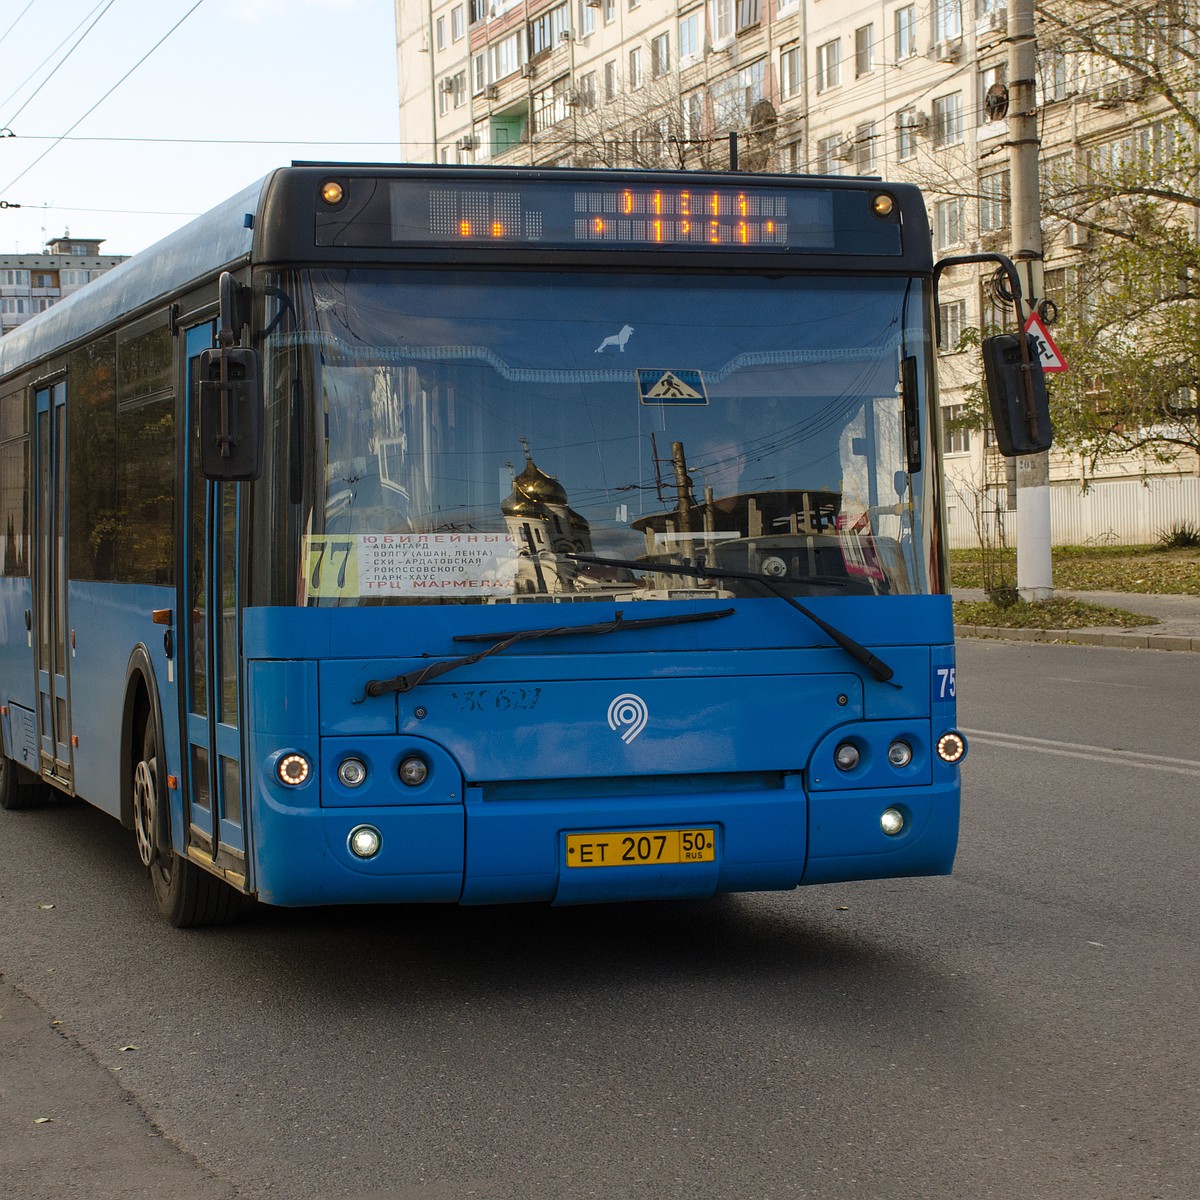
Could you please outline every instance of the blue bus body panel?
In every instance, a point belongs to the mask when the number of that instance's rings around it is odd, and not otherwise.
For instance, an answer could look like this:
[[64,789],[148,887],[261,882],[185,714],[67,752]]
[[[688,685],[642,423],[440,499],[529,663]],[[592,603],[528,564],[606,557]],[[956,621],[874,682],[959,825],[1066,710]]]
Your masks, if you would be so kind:
[[[452,639],[497,627],[496,607],[251,609],[245,612],[243,636],[255,834],[253,874],[260,899],[279,904],[425,900],[482,903],[541,900],[562,904],[791,887],[801,883],[950,871],[958,835],[958,767],[937,760],[933,744],[954,723],[952,621],[948,596],[813,599],[811,609],[866,645],[896,670],[894,685],[878,683],[802,616],[778,600],[737,601],[734,616],[707,624],[531,641],[398,694],[366,695],[365,684],[418,669],[430,660],[477,653],[481,644]],[[568,865],[568,834],[712,829],[717,849],[712,861],[586,868]],[[506,605],[500,625],[506,631],[562,625],[578,608]],[[299,788],[280,783],[275,766],[294,751],[305,754],[316,768]],[[379,855],[364,862],[350,853],[349,833],[367,823],[383,836]],[[412,754],[426,762],[430,774],[418,788],[400,782],[398,764]],[[354,789],[339,782],[336,767],[349,755],[365,762],[367,780]],[[849,773],[834,766],[833,750],[847,738],[863,749],[859,765]],[[910,743],[913,759],[900,769],[887,762],[886,747],[897,737]],[[879,814],[897,806],[906,818],[901,835],[884,834]],[[658,602],[653,615],[696,611],[695,604]],[[609,606],[588,605],[588,621],[610,616]]]
[[32,591],[30,579],[26,577],[0,577],[0,702],[9,710],[0,721],[0,736],[5,756],[32,770],[38,769],[37,739],[34,715],[37,699],[34,653],[25,623],[25,613],[32,610]]
[[164,627],[152,623],[154,609],[170,609],[175,603],[175,589],[143,585],[73,582],[69,584],[68,609],[75,642],[70,652],[72,731],[79,740],[74,752],[75,793],[114,816],[120,815],[119,784],[122,710],[119,702],[134,647],[142,646],[156,675],[151,684],[157,689],[163,724],[166,773],[178,775],[178,705],[164,646]]
[[[180,769],[176,673],[167,658],[163,627],[153,623],[152,612],[175,604],[175,589],[145,585],[70,581],[67,602],[71,639],[68,649],[70,731],[73,737],[73,793],[113,816],[120,816],[120,755],[123,710],[120,701],[134,648],[143,648],[153,676],[150,682],[158,697],[163,725],[165,772],[178,776]],[[33,604],[29,579],[0,579],[0,702],[34,711],[37,703],[35,660],[24,625],[24,612]],[[12,754],[11,719],[5,725],[5,752],[36,771],[39,763]],[[174,830],[182,829],[177,792],[172,798],[176,805]]]

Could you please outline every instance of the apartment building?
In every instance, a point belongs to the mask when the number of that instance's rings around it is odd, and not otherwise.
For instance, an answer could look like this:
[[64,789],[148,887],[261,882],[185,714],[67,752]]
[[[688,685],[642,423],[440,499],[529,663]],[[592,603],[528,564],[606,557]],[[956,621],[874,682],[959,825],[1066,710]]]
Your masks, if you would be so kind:
[[127,256],[101,254],[100,249],[103,239],[73,237],[68,233],[49,242],[42,254],[0,254],[0,333],[6,333],[33,315],[44,310],[119,263]]
[[[738,165],[752,170],[873,175],[917,182],[924,188],[937,255],[1019,250],[1011,244],[1008,124],[1008,14],[1004,0],[471,0],[395,0],[402,146],[409,160],[418,162],[726,168],[735,138]],[[1104,60],[1062,50],[1045,22],[1039,28],[1038,99],[1044,176],[1061,179],[1129,153],[1130,146],[1166,137],[1160,111]],[[1096,510],[1094,481],[1146,483],[1172,492],[1166,507],[1200,506],[1200,472],[1194,454],[1166,464],[1149,460],[1108,462],[1095,475],[1079,455],[1056,454],[1052,461],[1057,527],[1068,540],[1101,534],[1096,522],[1122,540],[1148,540],[1146,522],[1133,520],[1128,495]],[[940,297],[942,402],[951,415],[979,369],[977,350],[957,348],[963,330],[1011,327],[1011,307],[995,296],[989,270],[945,274]],[[972,430],[947,430],[943,439],[955,543],[974,540],[970,509],[985,494],[1001,511],[1015,505],[1015,482],[998,455]],[[1044,217],[1046,317],[1071,303],[1076,268],[1089,249],[1087,228]]]

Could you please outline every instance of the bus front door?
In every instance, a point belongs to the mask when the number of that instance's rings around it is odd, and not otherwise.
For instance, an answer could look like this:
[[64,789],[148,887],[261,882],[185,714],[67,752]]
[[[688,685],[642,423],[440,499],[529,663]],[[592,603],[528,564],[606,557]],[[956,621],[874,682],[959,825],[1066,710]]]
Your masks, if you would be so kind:
[[38,687],[38,723],[41,771],[69,790],[72,786],[73,769],[69,696],[66,532],[66,381],[61,381],[35,391],[36,428],[34,532],[35,544],[33,571],[34,586],[32,624]]
[[186,698],[185,823],[189,858],[214,864],[229,882],[242,889],[246,886],[246,841],[240,747],[239,688],[238,550],[240,485],[206,481],[199,471],[196,389],[200,352],[215,345],[215,325],[206,323],[186,331],[188,444],[184,507],[184,561],[187,565],[180,608],[190,619],[179,624],[187,643],[179,648],[183,693]]

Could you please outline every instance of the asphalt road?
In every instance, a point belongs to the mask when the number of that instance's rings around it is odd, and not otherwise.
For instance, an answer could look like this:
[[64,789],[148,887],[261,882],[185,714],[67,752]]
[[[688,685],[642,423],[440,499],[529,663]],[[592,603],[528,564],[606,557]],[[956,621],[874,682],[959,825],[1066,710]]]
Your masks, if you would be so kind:
[[170,1195],[175,1200],[287,1197],[526,1200],[565,1197],[807,1197],[1191,1200],[1200,1195],[1198,831],[1200,655],[966,641],[959,645],[960,722],[972,732],[959,863],[952,878],[847,885],[687,904],[560,910],[544,908],[269,911],[230,929],[182,934],[159,923],[129,836],[101,815],[74,804],[0,817],[0,1194],[10,1199]]

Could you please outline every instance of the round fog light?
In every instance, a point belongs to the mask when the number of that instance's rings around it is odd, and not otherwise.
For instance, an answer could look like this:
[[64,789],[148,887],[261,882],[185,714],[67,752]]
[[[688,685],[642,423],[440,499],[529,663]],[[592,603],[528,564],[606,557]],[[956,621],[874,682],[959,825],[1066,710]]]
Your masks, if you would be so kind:
[[337,770],[338,779],[343,785],[353,788],[362,784],[366,780],[367,770],[365,765],[359,758],[347,757],[339,766]]
[[942,735],[937,742],[936,750],[939,758],[948,763],[955,763],[963,758],[967,749],[965,740],[959,732],[951,731]]
[[887,809],[882,813],[880,818],[882,831],[889,836],[895,836],[901,832],[905,825],[905,818],[901,810],[893,807]]
[[299,786],[307,780],[311,772],[311,765],[309,761],[304,755],[297,753],[291,753],[280,759],[276,768],[278,779],[287,786]]
[[370,859],[377,855],[381,847],[382,839],[381,833],[371,825],[360,825],[353,828],[348,836],[348,847],[352,854],[361,859]]
[[912,749],[905,741],[897,740],[889,746],[887,754],[888,760],[894,767],[901,768],[906,766],[912,761]]
[[835,750],[834,758],[836,766],[843,771],[853,770],[858,765],[861,756],[859,750],[852,742],[842,742]]
[[428,775],[428,767],[424,760],[414,755],[404,759],[399,766],[399,776],[402,782],[410,786],[417,786],[423,783]]

